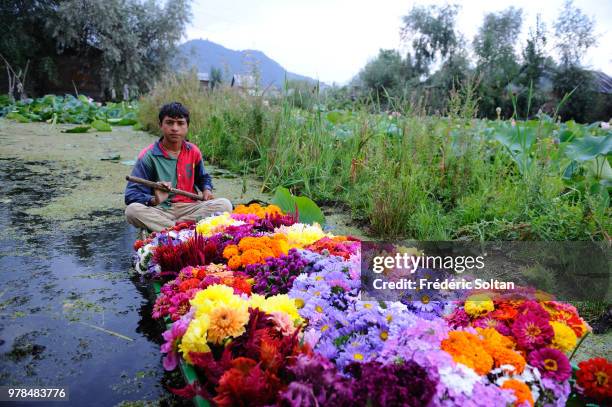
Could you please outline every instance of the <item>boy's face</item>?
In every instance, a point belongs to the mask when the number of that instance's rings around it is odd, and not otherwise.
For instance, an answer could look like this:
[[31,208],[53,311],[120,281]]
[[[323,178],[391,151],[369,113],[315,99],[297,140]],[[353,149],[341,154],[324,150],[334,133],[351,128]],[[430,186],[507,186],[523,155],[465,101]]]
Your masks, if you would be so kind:
[[187,134],[188,130],[188,126],[186,118],[176,118],[165,116],[160,124],[160,128],[162,132],[164,138],[168,141],[172,143],[177,143],[182,142],[185,138]]

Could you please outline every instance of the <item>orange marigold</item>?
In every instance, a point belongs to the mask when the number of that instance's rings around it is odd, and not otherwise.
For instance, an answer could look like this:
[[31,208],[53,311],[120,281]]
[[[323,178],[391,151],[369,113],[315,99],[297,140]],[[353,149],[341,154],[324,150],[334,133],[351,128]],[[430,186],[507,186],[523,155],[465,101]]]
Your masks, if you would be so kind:
[[241,258],[241,262],[242,266],[246,266],[250,264],[254,264],[261,263],[263,260],[262,252],[260,250],[254,249],[247,249],[242,253]]
[[481,339],[477,336],[468,332],[460,331],[450,331],[447,339],[443,340],[441,344],[441,348],[452,356],[454,361],[465,365],[471,368],[480,375],[486,374],[492,369],[494,362],[492,357],[486,350]]
[[224,248],[223,253],[223,257],[227,259],[229,259],[239,254],[238,246],[234,245],[228,245]]
[[530,389],[525,383],[515,379],[509,379],[502,384],[501,388],[513,390],[517,400],[515,403],[516,406],[519,406],[526,402],[531,406],[533,406],[534,402],[532,394]]
[[526,361],[522,355],[515,351],[510,349],[504,348],[494,349],[491,353],[493,357],[495,367],[498,368],[503,365],[512,365],[515,369],[512,373],[520,374],[523,372],[526,365]]
[[228,267],[233,270],[236,270],[240,268],[242,264],[241,257],[240,255],[235,255],[237,256],[232,256],[228,261]]
[[484,342],[484,344],[487,349],[500,348],[514,349],[515,343],[512,338],[505,336],[501,334],[494,328],[475,328]]

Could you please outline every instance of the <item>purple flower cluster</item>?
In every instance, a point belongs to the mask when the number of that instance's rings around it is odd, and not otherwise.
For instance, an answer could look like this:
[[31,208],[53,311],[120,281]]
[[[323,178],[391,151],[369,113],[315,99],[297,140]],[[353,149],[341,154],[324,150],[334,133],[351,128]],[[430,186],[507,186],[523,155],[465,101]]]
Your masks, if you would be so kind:
[[432,399],[435,393],[436,379],[428,376],[426,371],[414,362],[385,364],[374,361],[362,364],[354,363],[347,368],[350,374],[347,378],[338,373],[334,366],[330,361],[319,355],[310,357],[303,355],[297,358],[295,365],[288,369],[293,378],[289,386],[281,395],[278,405],[282,406],[301,407],[316,405],[351,406],[360,405],[385,406],[395,405],[400,406],[407,405],[414,406],[427,405]]
[[255,282],[252,288],[253,292],[264,295],[286,294],[291,288],[296,277],[301,274],[308,263],[301,256],[300,252],[296,249],[290,249],[287,255],[283,255],[277,258],[270,257],[266,259],[264,264],[253,264],[246,266],[245,273],[254,278]]

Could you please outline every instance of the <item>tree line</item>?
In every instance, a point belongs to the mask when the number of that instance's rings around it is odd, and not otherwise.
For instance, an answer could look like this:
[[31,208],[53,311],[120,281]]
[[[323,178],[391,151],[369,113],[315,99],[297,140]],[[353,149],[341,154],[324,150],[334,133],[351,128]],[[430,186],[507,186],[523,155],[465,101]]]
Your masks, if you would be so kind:
[[[523,22],[523,10],[513,7],[487,14],[470,44],[457,29],[456,22],[459,5],[429,6],[414,6],[404,18],[400,32],[403,44],[410,50],[403,55],[395,49],[381,49],[377,57],[369,62],[347,87],[330,89],[331,99],[343,100],[349,95],[358,100],[372,101],[392,109],[392,101],[400,99],[421,100],[429,113],[444,113],[448,111],[449,93],[461,86],[472,86],[478,102],[478,116],[492,118],[500,116],[523,118],[531,117],[540,112],[551,114],[556,111],[563,120],[573,119],[582,122],[611,119],[612,113],[612,95],[600,91],[595,74],[582,65],[586,51],[596,45],[595,22],[568,0],[560,11],[552,27],[548,28],[539,14],[525,42],[519,43]],[[550,54],[550,47],[557,51],[555,58]]]

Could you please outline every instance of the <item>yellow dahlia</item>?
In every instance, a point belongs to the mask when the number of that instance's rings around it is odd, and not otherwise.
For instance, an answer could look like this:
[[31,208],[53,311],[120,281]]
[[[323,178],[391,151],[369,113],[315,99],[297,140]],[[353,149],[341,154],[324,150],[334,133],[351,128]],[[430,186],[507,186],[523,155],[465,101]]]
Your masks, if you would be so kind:
[[198,292],[194,298],[190,301],[191,305],[195,307],[196,311],[196,316],[200,316],[204,314],[210,314],[218,305],[226,305],[238,308],[246,308],[247,302],[241,298],[233,294],[233,288],[225,285],[218,284],[214,284],[203,290]]
[[246,307],[233,308],[227,305],[218,306],[210,312],[210,322],[208,330],[208,340],[214,344],[221,344],[226,338],[239,336],[245,332],[245,326],[249,319],[249,314]]
[[267,313],[279,312],[283,312],[289,315],[293,321],[300,323],[303,322],[298,312],[295,300],[289,297],[285,294],[272,296],[266,299],[260,307],[261,310]]
[[203,315],[192,320],[189,324],[188,328],[179,345],[179,349],[185,359],[190,363],[192,362],[189,356],[189,352],[210,352],[210,349],[207,343],[207,332],[209,328],[209,323],[210,321],[207,315]]
[[232,219],[230,214],[226,212],[221,215],[206,218],[199,221],[196,226],[196,231],[197,233],[207,237],[219,232],[227,227],[227,226],[240,225],[244,224],[244,222],[238,220]]
[[324,233],[319,224],[315,223],[312,225],[297,223],[290,226],[282,226],[276,229],[275,232],[283,234],[287,236],[287,241],[289,248],[303,248],[319,240],[324,237],[333,237],[333,235]]
[[250,298],[248,303],[249,307],[254,308],[258,308],[263,311],[263,305],[266,301],[265,297],[259,294],[252,294]]

